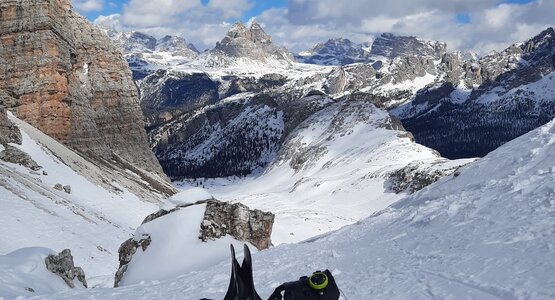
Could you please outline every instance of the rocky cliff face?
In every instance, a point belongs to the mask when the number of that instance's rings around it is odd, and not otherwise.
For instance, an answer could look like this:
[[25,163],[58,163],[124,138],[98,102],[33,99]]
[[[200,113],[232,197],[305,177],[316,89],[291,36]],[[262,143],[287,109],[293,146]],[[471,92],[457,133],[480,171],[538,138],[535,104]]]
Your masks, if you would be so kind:
[[73,12],[69,0],[8,0],[0,2],[0,88],[19,102],[14,109],[18,116],[52,137],[93,158],[111,160],[114,156],[162,176],[163,172],[148,146],[142,115],[138,101],[138,94],[125,60],[104,32],[91,25],[82,17]]
[[406,128],[413,133],[418,142],[437,150],[444,156],[452,158],[483,156],[501,145],[521,135],[550,121],[555,115],[555,102],[553,96],[555,89],[555,32],[551,27],[525,42],[513,45],[501,52],[495,52],[477,60],[464,60],[461,55],[456,53],[443,55],[443,71],[446,75],[446,81],[421,90],[411,102],[394,111],[402,120]]

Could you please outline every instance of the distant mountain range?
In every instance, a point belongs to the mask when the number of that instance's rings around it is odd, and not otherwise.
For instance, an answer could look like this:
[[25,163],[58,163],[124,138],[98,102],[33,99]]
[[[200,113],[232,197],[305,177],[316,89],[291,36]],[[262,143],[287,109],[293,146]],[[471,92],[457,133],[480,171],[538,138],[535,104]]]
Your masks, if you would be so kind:
[[[304,114],[294,112],[306,96],[315,93],[326,95],[335,101],[351,99],[370,99],[377,106],[388,110],[398,118],[419,143],[437,150],[446,157],[457,158],[482,156],[504,143],[545,123],[555,116],[554,101],[551,96],[554,54],[553,29],[548,29],[528,41],[510,46],[507,50],[480,58],[473,54],[448,51],[445,43],[383,33],[371,43],[357,44],[339,37],[316,45],[311,49],[294,56],[285,48],[276,46],[257,22],[248,25],[236,24],[214,49],[201,53],[194,52],[183,39],[179,50],[159,47],[161,42],[138,33],[117,35],[117,40],[122,45],[141,91],[141,105],[146,115],[151,144],[166,171],[175,177],[201,176],[206,177],[246,174],[272,161],[267,155],[276,156],[288,133],[310,115],[325,107],[304,108]],[[236,118],[251,110],[254,104],[271,107],[266,113],[283,114],[284,130],[253,136],[240,133],[256,122],[266,123],[269,116],[252,116],[242,121]],[[204,151],[197,147],[206,147],[220,153],[203,162],[196,160],[194,167],[181,165],[188,159],[174,159],[192,151]],[[251,124],[244,128],[240,125],[216,140],[198,134],[216,124]],[[220,164],[234,150],[234,163]],[[192,53],[179,54],[185,46]],[[248,155],[246,149],[259,149]]]

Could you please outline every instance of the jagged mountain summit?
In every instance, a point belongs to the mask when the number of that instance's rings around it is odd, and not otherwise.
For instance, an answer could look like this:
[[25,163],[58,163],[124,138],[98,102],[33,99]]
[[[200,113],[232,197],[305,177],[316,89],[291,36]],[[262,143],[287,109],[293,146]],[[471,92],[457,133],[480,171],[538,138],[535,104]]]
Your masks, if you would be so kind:
[[120,46],[124,54],[135,54],[159,52],[164,53],[170,53],[174,56],[180,56],[194,58],[200,53],[193,44],[187,42],[185,38],[181,37],[168,35],[163,37],[164,38],[157,39],[153,36],[139,32],[124,32],[120,33],[112,31],[109,34],[114,41]]
[[371,47],[370,54],[390,58],[405,56],[432,57],[435,58],[443,56],[447,51],[447,44],[435,41],[424,41],[412,36],[399,36],[389,33],[384,33],[375,39]]
[[373,40],[373,43],[367,43],[358,44],[344,38],[339,38],[331,39],[325,42],[317,44],[309,50],[301,52],[297,55],[298,62],[321,65],[334,65],[343,66],[355,63],[371,63],[379,62],[376,66],[387,64],[389,60],[402,57],[411,57],[441,59],[442,56],[447,53],[447,44],[435,41],[425,41],[412,36],[399,36],[389,33],[384,33]]
[[446,79],[420,91],[411,102],[393,111],[402,120],[404,125],[415,135],[417,141],[438,150],[444,155],[452,158],[474,156],[482,156],[506,142],[539,126],[543,125],[555,116],[555,33],[553,28],[548,28],[536,36],[523,43],[514,44],[502,52],[490,54],[478,60],[464,61],[460,54],[448,54],[443,56],[443,61],[447,67]]
[[370,47],[369,43],[359,44],[353,42],[348,39],[340,38],[335,38],[322,43],[317,44],[309,50],[301,52],[296,56],[298,62],[321,65],[345,65],[360,62],[367,62],[372,61],[370,58]]
[[247,58],[259,61],[276,60],[290,62],[295,61],[294,57],[286,48],[273,45],[271,36],[267,34],[257,22],[253,20],[248,28],[241,23],[235,23],[223,39],[217,43],[215,47],[211,52],[217,55],[222,54],[230,57],[241,58]]

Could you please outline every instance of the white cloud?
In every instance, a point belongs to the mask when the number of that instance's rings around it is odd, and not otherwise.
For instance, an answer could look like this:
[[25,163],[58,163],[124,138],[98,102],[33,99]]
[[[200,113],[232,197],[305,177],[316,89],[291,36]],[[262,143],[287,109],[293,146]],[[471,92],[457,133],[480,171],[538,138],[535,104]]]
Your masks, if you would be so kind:
[[119,31],[141,31],[159,37],[169,34],[174,35],[181,35],[201,49],[214,47],[215,43],[223,38],[231,25],[225,21],[231,18],[240,18],[254,6],[254,0],[210,0],[207,5],[203,5],[200,0],[130,0],[124,7],[122,13],[109,16],[101,16],[94,22]]
[[73,5],[77,11],[87,13],[85,12],[100,11],[104,8],[104,1],[102,0],[73,0]]
[[[414,36],[447,42],[450,49],[473,50],[481,53],[502,49],[513,43],[527,39],[549,26],[553,26],[555,21],[555,0],[537,0],[528,4],[499,4],[500,0],[351,0],[347,1],[329,0],[290,0],[287,7],[269,9],[256,17],[267,32],[273,36],[275,42],[288,47],[294,51],[304,50],[316,43],[335,37],[345,37],[357,42],[371,42],[373,38],[383,32]],[[226,22],[230,19],[240,19],[254,6],[254,0],[210,0],[206,6],[199,0],[130,0],[117,20],[119,28],[123,30],[138,30],[158,36],[165,34],[173,34],[182,35],[201,49],[214,47],[215,42],[222,39],[230,25]],[[471,24],[460,24],[457,20],[458,13],[470,16]]]

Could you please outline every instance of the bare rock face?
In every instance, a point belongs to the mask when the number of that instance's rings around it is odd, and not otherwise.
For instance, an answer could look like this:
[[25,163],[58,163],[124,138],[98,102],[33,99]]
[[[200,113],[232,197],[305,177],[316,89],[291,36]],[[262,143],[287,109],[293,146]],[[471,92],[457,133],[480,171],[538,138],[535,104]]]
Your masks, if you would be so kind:
[[129,239],[122,243],[118,251],[119,255],[119,260],[120,264],[118,270],[115,275],[114,287],[119,287],[121,281],[124,275],[128,268],[128,265],[131,261],[138,248],[141,247],[143,251],[147,250],[147,249],[151,242],[151,237],[147,235],[140,240],[136,241],[132,238]]
[[45,258],[45,263],[48,270],[62,278],[66,283],[66,284],[72,288],[75,288],[74,280],[75,278],[82,283],[84,287],[87,287],[87,284],[84,271],[81,267],[75,267],[74,264],[73,258],[69,249],[65,249],[57,255],[50,255]]
[[199,238],[204,242],[223,237],[228,234],[239,240],[247,241],[254,245],[258,250],[268,249],[271,245],[270,235],[271,236],[274,219],[274,214],[257,210],[251,210],[245,205],[238,203],[231,203],[216,201],[208,201],[203,220],[201,224],[201,230]]
[[291,62],[295,60],[294,56],[285,48],[274,45],[270,35],[266,34],[259,24],[253,21],[251,25],[248,29],[241,23],[236,23],[229,31],[224,39],[216,44],[216,46],[212,52],[224,54],[233,57],[244,57],[256,60],[264,61],[272,57],[279,60],[289,61]]
[[0,105],[0,144],[4,145],[8,143],[12,143],[21,144],[22,138],[20,130],[7,118],[6,112]]
[[0,3],[0,87],[19,102],[15,111],[19,117],[59,141],[91,157],[109,160],[115,155],[130,163],[164,176],[158,163],[149,148],[142,115],[139,105],[138,94],[126,62],[105,33],[88,23],[86,19],[73,12],[69,0],[5,0]]
[[447,176],[451,175],[458,176],[457,171],[460,173],[459,169],[461,166],[452,165],[450,166],[442,166],[440,160],[431,165],[426,165],[418,162],[410,164],[393,172],[389,176],[390,188],[396,193],[407,192],[411,194],[416,192],[437,181]]
[[445,43],[433,42],[428,42],[420,40],[415,37],[407,36],[398,36],[388,33],[384,33],[374,41],[371,50],[371,54],[383,56],[391,58],[405,56],[430,57],[440,57],[447,52],[447,47]]

